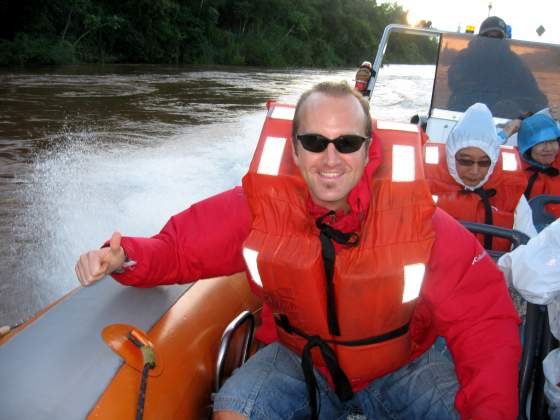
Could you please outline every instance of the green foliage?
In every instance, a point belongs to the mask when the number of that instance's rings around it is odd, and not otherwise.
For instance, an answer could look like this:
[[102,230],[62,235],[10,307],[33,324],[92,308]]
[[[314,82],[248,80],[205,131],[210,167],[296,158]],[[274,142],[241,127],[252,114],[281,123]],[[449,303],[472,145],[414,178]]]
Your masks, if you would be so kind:
[[[375,0],[122,0],[118,2],[110,0],[23,0],[4,7],[0,35],[0,64],[56,64],[82,62],[106,62],[221,64],[264,66],[331,66],[356,65],[365,59],[372,59],[385,26],[390,23],[404,23],[407,14],[396,4],[377,5]],[[395,62],[412,59],[425,63],[433,54],[436,46],[428,41],[408,41],[403,45],[394,47],[388,52]]]
[[385,62],[394,64],[398,63],[417,64],[431,64],[435,63],[437,50],[435,41],[427,37],[420,37],[403,34],[395,34],[390,40],[387,49]]
[[0,39],[0,63],[13,63],[16,61],[15,56],[15,51],[14,47],[13,42],[8,41]]
[[74,46],[69,42],[46,36],[33,38],[24,33],[18,33],[12,43],[3,41],[0,48],[0,58],[6,62],[20,64],[59,64],[72,63],[74,60]]

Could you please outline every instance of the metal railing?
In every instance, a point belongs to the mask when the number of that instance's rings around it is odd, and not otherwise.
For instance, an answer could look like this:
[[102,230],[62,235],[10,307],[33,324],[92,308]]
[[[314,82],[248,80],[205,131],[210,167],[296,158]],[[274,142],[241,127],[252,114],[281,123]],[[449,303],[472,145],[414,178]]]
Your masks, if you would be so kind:
[[235,367],[237,367],[245,363],[248,359],[253,341],[255,326],[255,317],[253,313],[247,310],[241,313],[226,327],[222,336],[218,353],[214,382],[214,391],[218,392],[224,381],[225,365],[235,333],[244,325],[248,325],[247,330],[243,339],[243,346],[241,350],[240,360],[238,360]]

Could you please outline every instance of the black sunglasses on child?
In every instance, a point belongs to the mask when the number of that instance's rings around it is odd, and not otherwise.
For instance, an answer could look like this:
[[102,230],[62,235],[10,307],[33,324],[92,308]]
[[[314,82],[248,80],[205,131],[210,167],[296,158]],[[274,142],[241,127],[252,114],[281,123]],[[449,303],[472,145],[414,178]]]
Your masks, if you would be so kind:
[[339,153],[352,153],[358,151],[367,138],[357,135],[349,134],[340,136],[335,139],[330,139],[319,134],[302,134],[296,136],[305,150],[315,153],[322,153],[328,146],[331,142]]

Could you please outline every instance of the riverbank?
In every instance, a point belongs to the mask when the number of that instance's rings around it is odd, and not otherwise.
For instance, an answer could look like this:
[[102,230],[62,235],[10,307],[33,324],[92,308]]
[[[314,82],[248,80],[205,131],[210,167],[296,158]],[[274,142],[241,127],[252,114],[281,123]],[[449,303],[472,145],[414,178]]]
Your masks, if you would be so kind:
[[[209,65],[213,64],[276,67],[333,67],[356,66],[376,49],[384,27],[390,23],[406,23],[407,12],[396,4],[378,4],[367,0],[278,0],[270,1],[250,0],[230,2],[203,0],[199,2],[183,2],[176,0],[119,3],[107,1],[84,0],[79,2],[55,0],[47,2],[38,2],[31,7],[24,2],[9,2],[2,9],[2,24],[0,28],[0,65],[99,63],[144,63]],[[429,62],[437,46],[427,40],[412,40],[405,45],[388,49],[388,59],[394,62]]]

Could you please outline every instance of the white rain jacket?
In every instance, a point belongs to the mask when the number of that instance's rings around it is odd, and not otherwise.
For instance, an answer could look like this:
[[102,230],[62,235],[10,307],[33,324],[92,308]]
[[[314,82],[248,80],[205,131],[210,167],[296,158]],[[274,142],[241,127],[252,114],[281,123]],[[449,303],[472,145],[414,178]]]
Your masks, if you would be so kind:
[[549,316],[551,331],[556,338],[560,339],[560,219],[557,220],[544,229],[527,243],[499,258],[498,265],[505,275],[508,283],[512,284],[527,301],[537,304],[548,305]]
[[[486,183],[493,172],[499,156],[499,149],[502,141],[497,134],[496,128],[490,111],[487,106],[481,103],[476,103],[467,109],[461,119],[453,129],[449,135],[446,145],[446,156],[448,169],[450,174],[456,182],[463,186],[467,189],[472,190],[481,187]],[[455,157],[456,153],[460,150],[469,147],[476,147],[483,151],[491,160],[491,165],[485,178],[476,186],[467,186],[459,176],[457,172]],[[514,213],[514,222],[513,229],[518,230],[526,234],[530,237],[534,237],[537,233],[533,223],[532,212],[524,195],[522,194]]]

